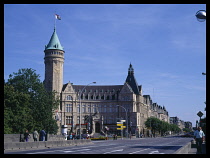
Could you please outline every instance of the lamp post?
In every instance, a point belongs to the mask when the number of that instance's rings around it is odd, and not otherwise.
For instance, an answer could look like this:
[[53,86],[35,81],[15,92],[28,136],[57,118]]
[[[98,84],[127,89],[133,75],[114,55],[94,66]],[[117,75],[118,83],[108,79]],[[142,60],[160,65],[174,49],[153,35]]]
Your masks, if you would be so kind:
[[206,19],[206,11],[204,10],[199,10],[198,12],[197,10],[195,17],[196,15],[197,20],[200,22],[204,22]]
[[[206,11],[204,10],[199,10],[198,12],[197,10],[195,17],[196,15],[196,17],[199,22],[203,22],[206,21]],[[207,74],[203,72],[202,75],[206,75]]]
[[81,95],[84,89],[91,84],[96,84],[96,82],[92,82],[88,84],[82,89],[82,91],[80,93],[79,98],[80,102],[80,106],[79,111],[80,116],[79,120],[80,120],[79,122],[80,126],[79,130],[80,132],[79,131],[80,136],[80,140],[81,139]]
[[120,106],[121,107],[125,110],[126,114],[126,132],[127,132],[126,136],[128,139],[128,121],[127,112],[126,108],[120,105],[116,105],[116,106]]

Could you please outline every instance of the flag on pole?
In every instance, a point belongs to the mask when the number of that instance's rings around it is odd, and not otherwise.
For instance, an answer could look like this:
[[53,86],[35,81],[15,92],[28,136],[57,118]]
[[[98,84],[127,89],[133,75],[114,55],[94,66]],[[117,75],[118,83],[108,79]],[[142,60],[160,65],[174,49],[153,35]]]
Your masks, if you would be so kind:
[[55,14],[55,18],[59,20],[61,20],[61,17],[57,14]]

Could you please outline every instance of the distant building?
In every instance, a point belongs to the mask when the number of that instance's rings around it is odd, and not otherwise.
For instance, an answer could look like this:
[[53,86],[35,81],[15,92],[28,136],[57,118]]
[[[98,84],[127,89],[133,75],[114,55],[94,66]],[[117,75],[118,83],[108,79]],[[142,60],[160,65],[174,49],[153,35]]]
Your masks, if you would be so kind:
[[[97,133],[104,132],[106,126],[110,133],[117,133],[117,127],[116,122],[122,120],[126,120],[126,113],[127,115],[129,133],[134,134],[139,134],[140,132],[146,135],[148,131],[144,124],[148,117],[152,116],[164,121],[169,122],[169,117],[168,112],[165,107],[152,102],[150,95],[142,95],[142,85],[138,85],[134,75],[134,69],[131,63],[129,66],[127,76],[123,85],[75,85],[71,82],[63,84],[63,77],[64,55],[65,52],[60,42],[55,29],[49,42],[44,51],[45,55],[44,59],[45,63],[45,81],[44,79],[45,88],[49,91],[56,91],[57,95],[60,99],[60,106],[55,112],[55,118],[60,128],[58,135],[64,132],[63,131],[68,131],[64,133],[76,132],[75,133],[79,134],[80,124],[81,124],[81,133],[88,133],[92,134]],[[81,119],[79,118],[81,113]],[[61,129],[65,127],[65,130]]]
[[188,121],[186,122],[185,123],[185,128],[187,128],[191,130],[193,129],[192,124],[193,123]]
[[180,125],[180,121],[178,117],[177,116],[175,117],[170,117],[170,124],[174,124],[178,126]]

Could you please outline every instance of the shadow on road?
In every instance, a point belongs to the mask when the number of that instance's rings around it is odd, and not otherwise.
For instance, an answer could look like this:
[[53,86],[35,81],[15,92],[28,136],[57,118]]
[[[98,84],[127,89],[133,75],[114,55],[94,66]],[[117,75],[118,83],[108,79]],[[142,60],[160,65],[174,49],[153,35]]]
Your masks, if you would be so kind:
[[179,146],[175,145],[177,146],[170,145],[168,146],[133,146],[130,148],[145,148],[158,149],[171,150],[177,150],[183,146]]

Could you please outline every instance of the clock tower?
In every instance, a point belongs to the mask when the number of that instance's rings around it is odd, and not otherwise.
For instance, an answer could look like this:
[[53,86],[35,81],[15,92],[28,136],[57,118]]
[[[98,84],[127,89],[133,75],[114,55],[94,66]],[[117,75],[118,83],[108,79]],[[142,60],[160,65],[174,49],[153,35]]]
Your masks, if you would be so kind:
[[49,42],[45,47],[44,53],[45,53],[44,61],[45,65],[45,76],[44,85],[46,90],[49,91],[55,91],[60,95],[62,89],[63,83],[63,70],[64,56],[64,52],[63,48],[60,43],[59,39],[56,32],[56,30],[54,27],[54,31]]

